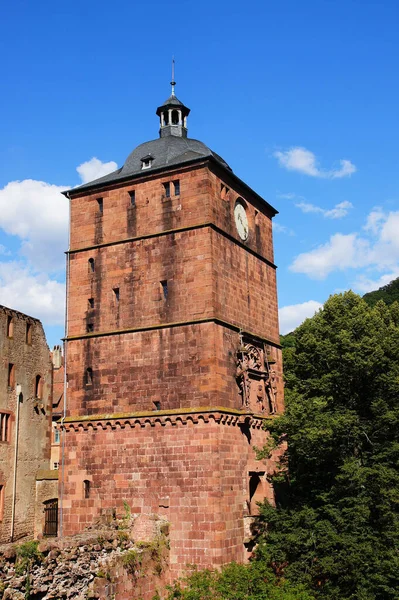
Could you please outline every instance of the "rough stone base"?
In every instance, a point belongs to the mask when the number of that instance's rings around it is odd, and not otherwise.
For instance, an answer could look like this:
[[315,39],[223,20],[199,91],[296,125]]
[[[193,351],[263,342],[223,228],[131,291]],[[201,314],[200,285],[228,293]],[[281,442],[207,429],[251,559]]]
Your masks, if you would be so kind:
[[[97,599],[106,600],[130,600],[134,599],[151,600],[156,593],[162,594],[168,569],[169,554],[168,524],[165,520],[154,515],[141,515],[137,518],[125,513],[106,525],[97,522],[97,528],[82,534],[66,538],[40,542],[38,550],[42,555],[32,559],[30,565],[24,567],[18,557],[20,546],[10,544],[0,547],[0,595],[6,600],[24,600],[29,589],[30,596],[36,600],[62,600],[70,598],[77,600]],[[144,541],[137,538],[140,531],[144,534]]]

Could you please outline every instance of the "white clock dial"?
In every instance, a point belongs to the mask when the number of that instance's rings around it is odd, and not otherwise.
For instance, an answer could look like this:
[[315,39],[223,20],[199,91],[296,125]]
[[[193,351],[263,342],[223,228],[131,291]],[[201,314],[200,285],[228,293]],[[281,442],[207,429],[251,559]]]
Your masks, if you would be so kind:
[[249,232],[248,221],[246,212],[245,208],[243,204],[239,202],[237,202],[234,209],[234,214],[235,222],[238,233],[240,237],[243,241],[247,239]]

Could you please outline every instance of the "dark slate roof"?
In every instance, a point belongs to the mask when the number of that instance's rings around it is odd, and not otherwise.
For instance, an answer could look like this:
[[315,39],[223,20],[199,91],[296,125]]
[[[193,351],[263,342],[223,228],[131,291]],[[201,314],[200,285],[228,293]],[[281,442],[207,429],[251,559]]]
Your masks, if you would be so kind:
[[[88,189],[92,187],[113,183],[131,176],[136,176],[140,174],[147,174],[159,169],[182,164],[198,159],[212,157],[218,161],[223,167],[231,171],[230,167],[219,155],[215,153],[200,141],[188,138],[179,137],[171,135],[144,143],[135,148],[128,157],[123,167],[105,176],[75,188],[69,192],[75,192]],[[152,167],[142,170],[142,158],[149,155],[153,157]]]
[[164,103],[164,104],[158,107],[156,111],[156,115],[160,116],[161,112],[166,109],[172,107],[178,107],[181,109],[184,116],[188,116],[190,112],[190,109],[183,104],[173,93]]
[[176,96],[172,95],[164,102],[164,103],[162,106],[174,105],[179,106],[184,106],[184,105]]

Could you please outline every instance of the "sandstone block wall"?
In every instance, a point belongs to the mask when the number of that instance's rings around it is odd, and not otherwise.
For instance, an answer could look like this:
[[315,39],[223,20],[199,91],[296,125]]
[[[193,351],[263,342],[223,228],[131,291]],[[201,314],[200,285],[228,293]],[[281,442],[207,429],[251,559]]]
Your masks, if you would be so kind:
[[[254,460],[254,445],[261,447],[266,440],[261,418],[251,416],[249,406],[243,402],[244,392],[237,379],[237,355],[245,333],[274,364],[278,411],[283,407],[281,354],[279,346],[276,286],[271,223],[274,210],[238,179],[206,159],[199,164],[175,168],[161,174],[146,174],[128,183],[118,183],[93,193],[71,192],[71,234],[67,360],[68,379],[65,468],[62,474],[62,516],[64,533],[75,533],[90,525],[102,511],[128,503],[134,512],[163,514],[171,521],[171,576],[177,575],[188,561],[204,567],[246,558],[247,522],[261,493],[273,500],[265,476],[273,467],[273,460],[262,466]],[[245,204],[249,225],[249,239],[241,241],[234,222],[234,208],[238,197]],[[180,193],[166,197],[164,182],[180,181]],[[266,391],[265,375],[256,383]]]
[[[4,498],[3,517],[0,523],[0,542],[10,541],[13,494],[14,462],[16,438],[16,415],[17,401],[16,384],[21,385],[22,395],[20,401],[20,416],[18,432],[17,477],[15,508],[15,518],[14,539],[33,534],[34,528],[36,472],[42,468],[48,468],[50,456],[50,442],[52,399],[52,368],[49,352],[41,322],[19,312],[0,306],[0,411],[10,412],[10,428],[8,441],[0,442],[0,485],[4,486]],[[12,385],[8,385],[9,364],[14,364],[14,375]],[[39,375],[42,380],[39,398],[36,389],[36,379]],[[7,335],[7,326],[12,318],[12,336]],[[27,339],[27,326],[31,328],[31,338]]]
[[[246,423],[243,417],[215,412],[210,413],[165,415],[73,423],[67,422],[67,446],[70,450],[66,456],[65,475],[63,529],[67,535],[83,530],[106,510],[128,503],[133,513],[149,513],[160,514],[170,522],[170,565],[172,578],[180,574],[188,562],[204,567],[220,565],[231,560],[244,561],[246,552],[244,545],[244,518],[249,514],[250,492],[250,474],[258,471],[263,479],[274,467],[273,460],[263,463],[255,459],[254,446],[262,447],[266,439],[261,420],[251,419]],[[90,481],[90,495],[85,497],[85,481]],[[269,487],[268,496],[272,502],[272,493]]]

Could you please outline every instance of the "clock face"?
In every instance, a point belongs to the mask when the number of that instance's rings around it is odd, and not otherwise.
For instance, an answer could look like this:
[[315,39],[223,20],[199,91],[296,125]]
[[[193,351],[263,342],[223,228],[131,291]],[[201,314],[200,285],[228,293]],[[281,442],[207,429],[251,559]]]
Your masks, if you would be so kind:
[[244,206],[241,202],[237,202],[234,209],[234,214],[236,227],[240,237],[244,242],[248,237],[249,232],[248,221],[246,211]]

